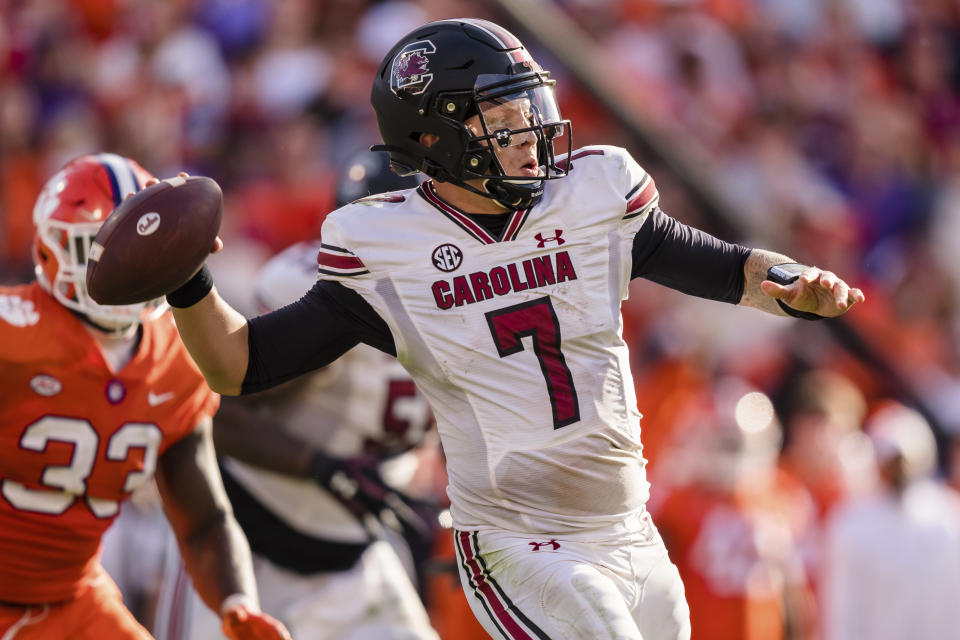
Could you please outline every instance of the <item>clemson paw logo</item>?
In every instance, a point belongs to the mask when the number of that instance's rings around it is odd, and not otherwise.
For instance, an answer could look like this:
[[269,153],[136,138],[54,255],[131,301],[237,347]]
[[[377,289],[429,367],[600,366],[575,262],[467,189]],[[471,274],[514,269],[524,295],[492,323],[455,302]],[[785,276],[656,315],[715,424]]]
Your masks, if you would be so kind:
[[418,95],[424,92],[432,81],[434,75],[429,72],[429,60],[427,56],[436,52],[436,46],[429,40],[424,40],[405,45],[394,59],[391,74],[391,88],[394,94],[400,95],[401,91],[404,95]]
[[0,295],[0,319],[15,327],[24,327],[36,325],[39,321],[40,317],[34,305],[33,301],[24,299],[18,296],[4,295]]

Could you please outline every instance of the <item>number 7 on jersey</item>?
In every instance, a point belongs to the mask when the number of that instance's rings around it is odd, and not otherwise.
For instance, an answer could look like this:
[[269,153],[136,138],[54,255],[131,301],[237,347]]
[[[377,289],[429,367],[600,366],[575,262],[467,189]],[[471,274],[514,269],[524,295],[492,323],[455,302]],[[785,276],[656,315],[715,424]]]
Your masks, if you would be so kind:
[[547,296],[538,299],[489,312],[485,316],[500,357],[503,358],[524,351],[521,339],[528,336],[532,339],[533,350],[539,362],[545,380],[553,414],[554,430],[579,421],[579,406],[573,379],[560,348],[561,340],[559,323],[553,305]]

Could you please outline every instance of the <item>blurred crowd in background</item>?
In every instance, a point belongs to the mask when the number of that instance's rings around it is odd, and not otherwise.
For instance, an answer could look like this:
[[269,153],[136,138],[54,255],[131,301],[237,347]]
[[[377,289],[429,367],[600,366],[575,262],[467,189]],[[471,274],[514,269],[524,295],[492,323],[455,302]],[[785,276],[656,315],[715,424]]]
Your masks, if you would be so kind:
[[[712,182],[739,217],[729,223],[745,235],[729,239],[773,249],[834,271],[866,292],[867,302],[836,324],[785,319],[694,299],[643,281],[635,282],[625,309],[624,334],[631,347],[652,488],[651,511],[685,580],[697,640],[795,638],[956,638],[960,636],[960,269],[960,6],[958,0],[561,0],[550,10],[567,12],[596,44],[594,54],[620,89],[620,98]],[[184,171],[216,178],[225,190],[224,252],[211,260],[218,287],[235,306],[251,313],[250,277],[269,256],[297,241],[314,238],[335,200],[336,180],[346,159],[378,140],[369,98],[372,75],[389,46],[410,29],[430,19],[465,16],[495,19],[516,32],[557,80],[562,111],[574,124],[574,144],[629,144],[603,106],[552,62],[549,43],[533,42],[490,1],[434,0],[8,0],[0,4],[0,282],[30,280],[31,209],[43,182],[76,155],[104,150],[131,156],[158,177]],[[654,158],[633,150],[657,181],[664,210],[683,221],[710,229],[712,223]],[[459,587],[450,573],[451,593],[435,594],[432,611],[439,628],[455,615]],[[443,557],[427,567],[443,572]]]

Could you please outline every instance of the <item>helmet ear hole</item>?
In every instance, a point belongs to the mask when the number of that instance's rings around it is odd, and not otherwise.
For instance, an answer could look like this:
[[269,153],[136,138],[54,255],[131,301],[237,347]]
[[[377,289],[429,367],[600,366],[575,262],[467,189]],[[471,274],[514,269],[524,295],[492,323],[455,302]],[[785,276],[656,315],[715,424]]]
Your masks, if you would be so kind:
[[417,133],[417,141],[425,147],[429,148],[434,146],[440,140],[440,136],[436,134],[432,133]]

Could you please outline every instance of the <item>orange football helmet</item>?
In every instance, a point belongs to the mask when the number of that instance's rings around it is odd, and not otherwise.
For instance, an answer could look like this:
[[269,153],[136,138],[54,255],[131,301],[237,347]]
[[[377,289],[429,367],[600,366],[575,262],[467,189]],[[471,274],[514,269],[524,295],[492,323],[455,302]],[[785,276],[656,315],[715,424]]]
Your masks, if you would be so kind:
[[33,249],[36,276],[39,282],[59,303],[83,316],[96,327],[108,331],[124,331],[144,320],[161,314],[167,306],[160,300],[133,305],[107,306],[96,303],[87,294],[85,285],[86,261],[92,241],[103,222],[126,195],[140,190],[152,175],[131,159],[110,153],[80,156],[70,162],[48,180],[36,202],[33,213],[35,231]]

